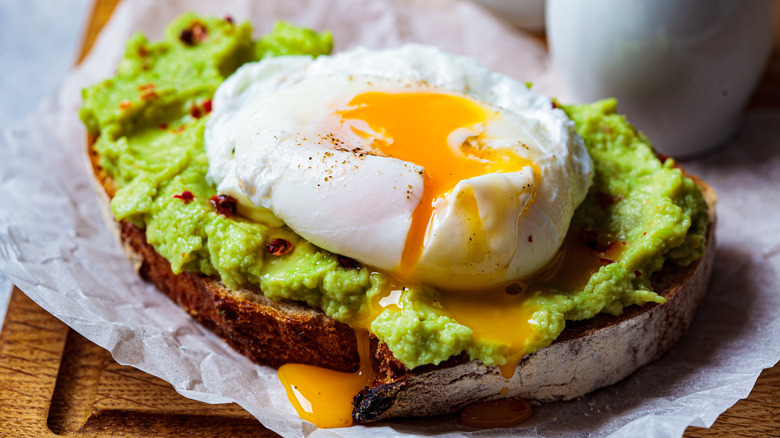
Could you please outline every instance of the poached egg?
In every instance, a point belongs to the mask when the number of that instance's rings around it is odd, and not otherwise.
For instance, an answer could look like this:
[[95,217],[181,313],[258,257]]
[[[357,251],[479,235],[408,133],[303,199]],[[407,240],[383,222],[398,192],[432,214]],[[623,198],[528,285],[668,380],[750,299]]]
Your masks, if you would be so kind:
[[570,119],[547,98],[531,91],[525,84],[482,67],[474,59],[446,53],[434,48],[413,44],[394,49],[375,51],[357,49],[332,56],[272,58],[243,66],[218,88],[204,136],[209,163],[208,177],[216,183],[218,192],[234,196],[255,217],[276,217],[301,236],[326,250],[347,256],[406,281],[424,282],[442,289],[464,291],[489,289],[532,276],[550,263],[565,238],[573,212],[586,195],[590,183],[592,162]]

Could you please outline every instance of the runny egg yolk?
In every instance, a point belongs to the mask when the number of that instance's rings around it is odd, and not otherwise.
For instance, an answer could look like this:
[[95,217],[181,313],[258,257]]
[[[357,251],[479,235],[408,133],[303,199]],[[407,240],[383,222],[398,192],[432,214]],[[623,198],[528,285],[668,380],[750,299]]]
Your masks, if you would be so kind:
[[[506,345],[507,364],[498,367],[501,373],[507,380],[512,377],[520,361],[528,352],[528,347],[537,334],[532,319],[536,307],[528,300],[528,292],[549,289],[570,290],[584,287],[591,275],[607,264],[619,261],[626,249],[623,241],[615,242],[603,252],[585,246],[574,234],[569,234],[559,255],[539,276],[510,286],[483,291],[479,294],[442,294],[439,301],[442,313],[473,329],[475,338]],[[403,311],[402,296],[405,292],[398,284],[389,284],[383,292],[373,297],[360,321],[354,324],[360,363],[358,372],[344,373],[302,364],[286,364],[279,368],[279,376],[291,402],[301,417],[321,427],[339,427],[351,425],[352,402],[355,395],[373,380],[377,373],[372,369],[368,330],[373,320],[383,311]],[[506,427],[508,422],[525,418],[518,409],[508,406],[497,412],[478,406],[466,414],[467,424],[480,427]],[[508,391],[501,391],[505,397]]]
[[[353,397],[376,376],[371,364],[367,331],[376,317],[384,311],[402,312],[403,284],[423,254],[428,228],[436,213],[437,201],[447,196],[460,181],[486,174],[513,172],[530,165],[538,179],[539,172],[533,161],[520,156],[513,149],[485,147],[483,140],[490,140],[484,129],[501,114],[467,97],[445,93],[416,91],[395,93],[369,92],[356,95],[340,115],[346,126],[362,138],[370,140],[375,151],[423,167],[424,188],[421,200],[413,212],[400,263],[400,282],[392,284],[372,299],[359,319],[353,323],[361,359],[359,371],[352,373],[342,373],[306,365],[288,364],[279,368],[279,375],[290,399],[301,417],[321,427],[350,426]],[[541,274],[516,284],[484,290],[476,294],[442,293],[439,300],[441,313],[471,328],[475,338],[505,346],[506,364],[498,367],[506,380],[512,377],[520,360],[528,353],[537,336],[533,315],[537,308],[529,299],[528,291],[551,288],[583,287],[592,273],[604,264],[606,253],[598,253],[571,241]],[[506,412],[487,412],[488,425],[501,426],[510,413],[512,421],[526,418],[530,411],[520,418],[516,408]],[[461,193],[472,198],[463,204],[471,215],[479,215],[477,200],[472,190],[465,190]],[[619,253],[606,254],[619,260]],[[486,415],[480,411],[477,420]]]
[[278,376],[287,393],[288,398],[302,419],[309,421],[322,428],[343,427],[350,426],[352,422],[353,398],[361,390],[376,376],[372,368],[370,357],[368,332],[356,329],[355,334],[360,361],[358,372],[349,373],[336,371],[311,365],[290,363],[282,365],[278,371]]
[[[341,114],[343,121],[358,120],[365,122],[373,133],[367,132],[352,124],[351,129],[363,138],[373,138],[373,147],[388,156],[424,167],[424,189],[421,201],[413,212],[410,230],[407,235],[400,265],[400,275],[407,278],[423,253],[427,229],[435,214],[435,205],[438,199],[445,197],[460,181],[485,174],[517,171],[526,166],[533,165],[532,161],[519,156],[512,149],[495,149],[483,146],[480,140],[487,138],[482,132],[485,126],[500,116],[495,110],[486,107],[467,97],[439,92],[414,91],[397,93],[377,92],[368,92],[357,95],[349,102],[350,108]],[[474,132],[471,136],[462,137],[459,132]]]

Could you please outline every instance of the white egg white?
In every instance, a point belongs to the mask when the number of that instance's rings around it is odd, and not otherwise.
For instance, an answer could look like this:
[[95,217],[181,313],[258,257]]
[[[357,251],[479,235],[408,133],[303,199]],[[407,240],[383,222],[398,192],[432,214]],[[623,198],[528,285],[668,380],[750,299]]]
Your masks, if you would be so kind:
[[[575,208],[584,198],[590,183],[591,161],[571,121],[545,97],[530,91],[523,83],[488,70],[470,58],[455,56],[427,46],[407,45],[400,48],[380,51],[358,49],[328,57],[279,57],[245,65],[218,88],[204,138],[210,165],[208,175],[218,186],[218,192],[232,194],[270,211],[302,237],[330,251],[351,257],[370,266],[399,274],[401,258],[414,211],[424,194],[423,167],[377,153],[370,140],[354,133],[338,115],[356,95],[371,91],[393,93],[423,90],[467,96],[498,112],[500,117],[481,127],[462,127],[449,136],[454,144],[482,129],[487,148],[512,148],[517,155],[533,161],[538,173],[528,166],[509,172],[488,174],[460,181],[444,198],[437,199],[435,213],[429,225],[422,254],[412,271],[403,275],[444,289],[465,290],[485,289],[530,276],[548,264],[562,243]],[[471,207],[476,199],[477,211]]]

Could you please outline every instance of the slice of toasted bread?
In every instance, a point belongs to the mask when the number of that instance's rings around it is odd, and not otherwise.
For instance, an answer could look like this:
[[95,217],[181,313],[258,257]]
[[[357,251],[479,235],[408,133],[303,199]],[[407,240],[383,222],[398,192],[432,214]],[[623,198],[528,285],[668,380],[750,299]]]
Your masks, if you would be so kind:
[[[663,355],[686,331],[705,292],[714,256],[715,194],[708,185],[694,177],[709,207],[710,215],[705,256],[687,267],[666,266],[651,279],[656,290],[667,299],[667,303],[628,307],[621,316],[600,315],[588,321],[567,324],[567,328],[553,344],[525,357],[510,380],[506,380],[495,366],[488,366],[463,356],[455,357],[437,366],[423,366],[409,371],[396,360],[384,345],[372,341],[372,353],[379,376],[355,397],[353,416],[356,424],[396,417],[426,416],[457,412],[469,404],[506,397],[521,397],[530,401],[544,402],[571,399],[619,381],[639,368]],[[115,222],[108,205],[116,190],[114,182],[101,168],[98,154],[94,149],[95,138],[89,138],[88,156],[104,209],[103,213],[136,270],[199,321],[216,333],[237,350],[256,362],[276,367],[286,363],[312,364],[342,371],[356,371],[360,362],[352,328],[326,316],[322,311],[291,301],[272,302],[257,291],[227,290],[218,279],[188,272],[173,274],[169,263],[147,243],[144,230],[126,221]]]

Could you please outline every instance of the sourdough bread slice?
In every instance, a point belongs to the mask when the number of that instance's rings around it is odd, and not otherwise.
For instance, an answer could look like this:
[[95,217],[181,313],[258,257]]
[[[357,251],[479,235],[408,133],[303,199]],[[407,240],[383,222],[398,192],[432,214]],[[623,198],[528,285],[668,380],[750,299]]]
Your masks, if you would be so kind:
[[[704,181],[692,177],[703,193],[709,209],[707,248],[703,258],[686,267],[666,266],[652,278],[655,290],[667,299],[666,303],[629,307],[619,316],[600,315],[585,322],[570,323],[553,344],[523,358],[511,379],[504,379],[497,367],[470,360],[464,355],[452,358],[437,366],[424,366],[409,370],[394,358],[386,346],[373,340],[371,344],[372,358],[379,376],[355,397],[353,417],[357,424],[397,417],[426,416],[456,412],[472,403],[508,397],[518,397],[537,402],[568,400],[622,380],[639,368],[661,356],[679,340],[689,327],[695,310],[705,293],[714,256],[715,193]],[[274,301],[264,297],[260,291],[228,290],[218,279],[188,272],[173,274],[168,261],[158,254],[146,240],[144,230],[126,221],[115,221],[108,204],[116,191],[114,181],[101,168],[94,137],[88,140],[88,156],[105,218],[138,273],[156,286],[197,320],[216,333],[235,349],[258,363],[277,367],[285,363],[304,363],[345,371],[356,371],[360,362],[352,328],[330,318],[321,311],[293,301]]]

